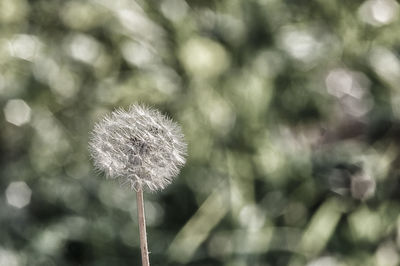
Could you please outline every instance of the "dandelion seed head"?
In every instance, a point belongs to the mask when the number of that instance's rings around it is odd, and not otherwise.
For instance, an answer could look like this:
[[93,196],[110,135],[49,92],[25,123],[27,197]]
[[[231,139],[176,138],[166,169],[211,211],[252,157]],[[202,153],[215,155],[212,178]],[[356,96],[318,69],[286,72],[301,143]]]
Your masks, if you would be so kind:
[[89,144],[89,150],[91,154],[95,168],[106,174],[107,178],[118,179],[122,185],[135,190],[141,188],[153,191],[162,189],[172,182],[173,178],[178,175],[181,167],[185,164],[186,150],[186,144],[180,126],[169,118],[163,115],[157,110],[141,105],[131,105],[128,110],[118,109],[107,115],[94,126]]

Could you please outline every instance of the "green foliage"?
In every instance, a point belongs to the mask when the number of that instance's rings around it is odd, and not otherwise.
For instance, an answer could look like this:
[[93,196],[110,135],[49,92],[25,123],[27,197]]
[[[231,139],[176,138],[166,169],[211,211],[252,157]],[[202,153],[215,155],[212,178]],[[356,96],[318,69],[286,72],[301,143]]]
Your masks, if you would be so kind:
[[125,0],[55,1],[0,0],[0,227],[0,265],[139,265],[140,255],[134,193],[106,180],[92,169],[87,150],[89,133],[100,117],[117,107],[125,107],[137,102],[154,106],[181,123],[188,145],[188,161],[179,177],[165,191],[145,195],[151,265],[222,265],[226,266],[265,265],[399,265],[399,157],[400,111],[399,4],[393,0],[343,1],[246,0],[202,1],[166,0],[161,1]]

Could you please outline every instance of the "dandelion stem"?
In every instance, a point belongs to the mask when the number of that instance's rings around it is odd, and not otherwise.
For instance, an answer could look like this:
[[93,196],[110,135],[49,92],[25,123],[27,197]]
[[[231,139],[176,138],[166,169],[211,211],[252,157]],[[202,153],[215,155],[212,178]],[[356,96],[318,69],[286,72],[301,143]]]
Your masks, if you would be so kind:
[[142,260],[142,266],[150,266],[148,252],[146,226],[144,208],[143,196],[143,192],[142,188],[139,188],[136,193],[137,199],[138,220],[139,225],[140,239],[141,254]]

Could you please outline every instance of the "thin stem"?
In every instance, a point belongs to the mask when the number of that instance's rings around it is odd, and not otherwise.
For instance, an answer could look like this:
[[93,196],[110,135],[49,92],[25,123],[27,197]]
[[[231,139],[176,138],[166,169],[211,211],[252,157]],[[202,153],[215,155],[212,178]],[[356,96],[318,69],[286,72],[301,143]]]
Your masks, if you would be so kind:
[[150,266],[148,252],[146,226],[144,208],[143,195],[143,191],[140,187],[136,192],[137,200],[138,220],[139,225],[140,239],[141,254],[142,260],[142,266]]

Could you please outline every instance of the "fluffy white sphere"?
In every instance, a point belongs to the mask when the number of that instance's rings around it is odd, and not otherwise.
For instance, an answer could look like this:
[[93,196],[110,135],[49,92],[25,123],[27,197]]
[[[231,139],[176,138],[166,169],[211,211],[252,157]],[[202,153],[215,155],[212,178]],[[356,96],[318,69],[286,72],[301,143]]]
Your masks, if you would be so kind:
[[89,149],[94,162],[95,167],[106,174],[106,176],[113,179],[118,178],[123,185],[135,190],[142,188],[147,188],[151,190],[159,190],[164,188],[171,183],[172,179],[178,175],[181,167],[185,164],[186,150],[186,145],[180,126],[156,110],[142,105],[133,105],[127,110],[119,109],[106,116],[94,126],[89,144]]

